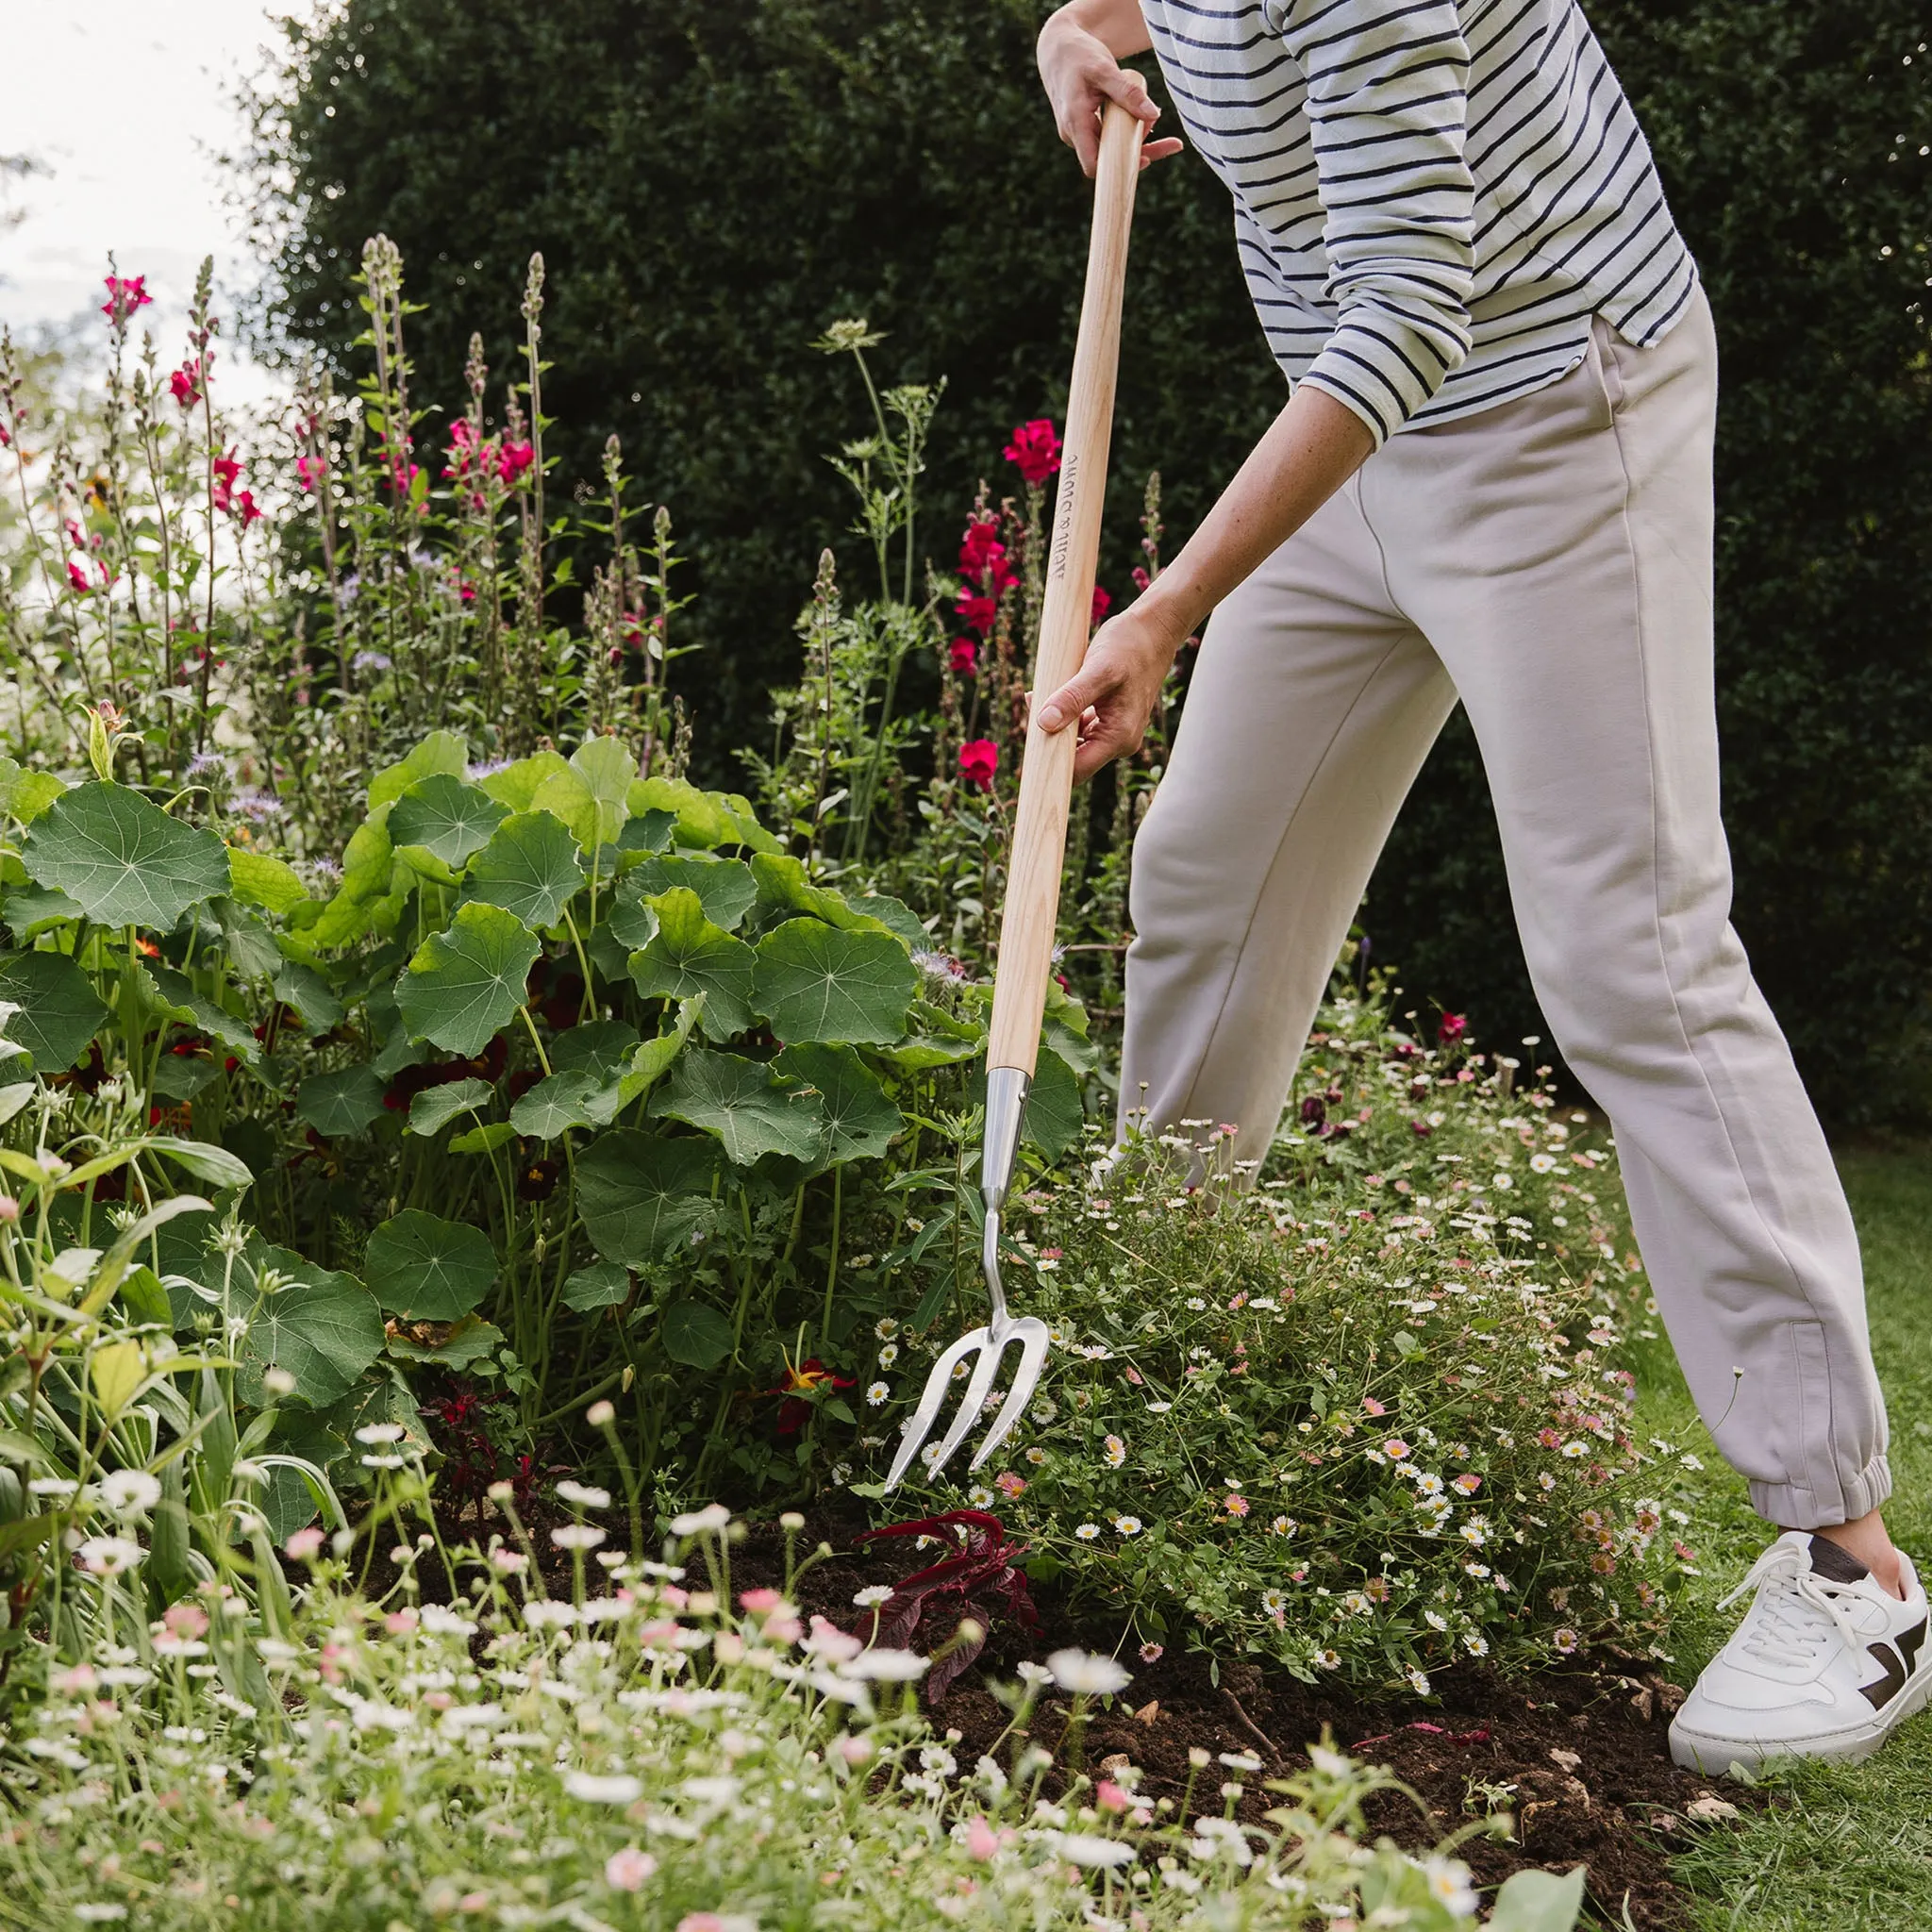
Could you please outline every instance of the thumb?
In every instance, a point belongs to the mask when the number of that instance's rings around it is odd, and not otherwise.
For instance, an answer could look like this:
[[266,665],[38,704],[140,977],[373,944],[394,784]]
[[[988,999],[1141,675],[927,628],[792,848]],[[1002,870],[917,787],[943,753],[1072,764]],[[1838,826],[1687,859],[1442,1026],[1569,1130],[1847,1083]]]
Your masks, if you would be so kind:
[[1048,698],[1038,712],[1038,721],[1041,729],[1049,734],[1058,733],[1070,722],[1076,719],[1110,687],[1112,681],[1104,665],[1091,662]]

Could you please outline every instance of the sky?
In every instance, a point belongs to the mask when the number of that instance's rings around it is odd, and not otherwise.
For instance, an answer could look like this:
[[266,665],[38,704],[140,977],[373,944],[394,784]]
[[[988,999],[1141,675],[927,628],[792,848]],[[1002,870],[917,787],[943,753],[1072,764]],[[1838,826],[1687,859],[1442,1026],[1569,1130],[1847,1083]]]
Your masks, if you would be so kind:
[[[255,279],[214,155],[240,144],[246,124],[230,98],[235,83],[260,67],[259,50],[274,40],[263,0],[90,0],[70,8],[55,0],[0,0],[0,30],[11,79],[0,121],[0,153],[30,155],[51,172],[6,185],[7,206],[27,213],[19,225],[0,230],[0,320],[21,334],[96,311],[111,249],[124,275],[144,274],[156,306],[142,310],[135,328],[152,326],[165,364],[179,342],[195,275],[204,256],[215,256],[218,312],[233,313],[219,294]],[[279,379],[249,363],[225,331],[228,402],[266,401]]]

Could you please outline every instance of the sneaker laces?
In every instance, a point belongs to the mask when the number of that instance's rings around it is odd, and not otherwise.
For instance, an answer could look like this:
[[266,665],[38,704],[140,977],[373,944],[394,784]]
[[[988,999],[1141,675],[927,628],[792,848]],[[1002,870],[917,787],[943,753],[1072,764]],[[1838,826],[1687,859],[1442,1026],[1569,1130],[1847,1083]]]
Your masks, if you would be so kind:
[[1752,1591],[1759,1592],[1740,1633],[1740,1647],[1766,1661],[1803,1668],[1813,1662],[1817,1645],[1833,1626],[1850,1651],[1860,1649],[1864,1637],[1843,1603],[1847,1589],[1813,1571],[1805,1550],[1780,1542],[1764,1552],[1744,1578],[1718,1606],[1724,1609]]

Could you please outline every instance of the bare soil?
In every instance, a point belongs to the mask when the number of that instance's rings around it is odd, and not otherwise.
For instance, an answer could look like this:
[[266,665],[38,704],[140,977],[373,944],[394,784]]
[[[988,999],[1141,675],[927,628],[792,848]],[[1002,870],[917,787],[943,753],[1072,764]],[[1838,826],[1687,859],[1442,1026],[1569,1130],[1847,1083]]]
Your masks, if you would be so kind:
[[[1261,1781],[1307,1766],[1307,1746],[1327,1735],[1338,1749],[1390,1769],[1416,1796],[1381,1792],[1369,1805],[1370,1828],[1411,1849],[1427,1846],[1494,1809],[1510,1813],[1509,1838],[1473,1837],[1460,1850],[1484,1887],[1499,1885],[1519,1868],[1588,1869],[1588,1897],[1603,1919],[1644,1932],[1678,1932],[1691,1924],[1690,1896],[1671,1877],[1670,1856],[1697,1831],[1724,1828],[1708,1802],[1750,1808],[1761,1796],[1681,1773],[1669,1758],[1666,1725],[1682,1693],[1650,1667],[1610,1657],[1559,1671],[1510,1677],[1480,1666],[1434,1673],[1430,1698],[1363,1698],[1341,1687],[1311,1686],[1276,1668],[1243,1659],[1220,1663],[1172,1647],[1154,1664],[1124,1656],[1135,1677],[1127,1691],[1089,1713],[1084,1760],[1096,1773],[1116,1754],[1139,1768],[1141,1793],[1180,1803],[1190,1776],[1190,1748],[1261,1757],[1263,1770],[1242,1775],[1217,1764],[1196,1775],[1196,1797],[1217,1810],[1219,1783],[1238,1776],[1248,1788],[1238,1808],[1256,1822],[1275,1800]],[[954,1754],[968,1765],[1006,1729],[1009,1716],[985,1684],[1065,1644],[1110,1648],[1112,1641],[1074,1617],[1050,1587],[1034,1592],[1042,1628],[994,1627],[984,1656],[930,1711],[936,1728],[958,1732]],[[802,1553],[828,1541],[837,1554],[808,1570],[794,1592],[802,1609],[850,1627],[864,1621],[852,1597],[867,1585],[890,1584],[931,1559],[907,1543],[855,1546],[864,1523],[815,1520],[796,1543]],[[775,1526],[758,1526],[731,1552],[733,1590],[784,1583],[784,1540]],[[1033,1711],[1029,1734],[1049,1750],[1058,1745],[1068,1719],[1066,1700],[1049,1696]]]

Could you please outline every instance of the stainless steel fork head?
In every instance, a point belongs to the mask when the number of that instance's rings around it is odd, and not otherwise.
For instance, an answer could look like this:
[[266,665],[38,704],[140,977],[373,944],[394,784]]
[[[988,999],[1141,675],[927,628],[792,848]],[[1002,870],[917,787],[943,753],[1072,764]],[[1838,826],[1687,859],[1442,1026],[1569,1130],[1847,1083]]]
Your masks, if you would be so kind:
[[894,1489],[933,1428],[959,1364],[978,1355],[961,1404],[949,1431],[926,1461],[928,1473],[936,1474],[956,1451],[984,1409],[1008,1344],[1018,1341],[1022,1352],[1013,1382],[1000,1401],[996,1417],[968,1468],[978,1469],[1019,1424],[1042,1371],[1050,1338],[1046,1324],[1036,1317],[1013,1318],[1008,1311],[999,1269],[1001,1213],[1011,1174],[1029,1080],[1017,1069],[992,1069],[989,1074],[981,1188],[986,1208],[982,1244],[982,1264],[991,1304],[990,1322],[959,1338],[944,1351],[930,1373],[918,1407],[906,1425],[884,1489]]

